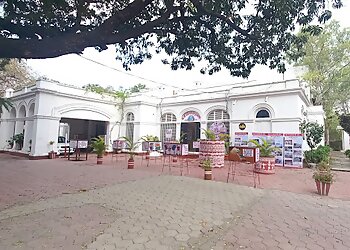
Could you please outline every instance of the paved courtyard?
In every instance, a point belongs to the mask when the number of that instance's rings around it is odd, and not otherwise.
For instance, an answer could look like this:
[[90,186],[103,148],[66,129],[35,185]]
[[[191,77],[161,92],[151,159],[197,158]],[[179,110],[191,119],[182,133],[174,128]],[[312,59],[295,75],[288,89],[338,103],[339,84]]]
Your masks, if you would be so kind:
[[132,170],[114,166],[97,166],[89,162],[69,162],[62,160],[31,161],[0,154],[0,249],[231,249],[350,249],[350,201],[268,189],[257,189],[237,184],[203,180],[185,176],[169,175],[143,168]]

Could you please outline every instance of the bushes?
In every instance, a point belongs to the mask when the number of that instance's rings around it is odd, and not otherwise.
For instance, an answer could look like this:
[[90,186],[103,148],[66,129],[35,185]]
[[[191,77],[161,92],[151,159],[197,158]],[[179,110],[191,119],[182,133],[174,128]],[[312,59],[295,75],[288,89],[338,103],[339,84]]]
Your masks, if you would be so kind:
[[350,158],[350,149],[348,149],[345,151],[345,155]]
[[321,145],[316,148],[317,149],[306,151],[305,150],[304,154],[306,162],[310,163],[314,163],[318,164],[322,162],[327,162],[328,164],[330,157],[330,152],[331,148],[328,146],[321,146]]

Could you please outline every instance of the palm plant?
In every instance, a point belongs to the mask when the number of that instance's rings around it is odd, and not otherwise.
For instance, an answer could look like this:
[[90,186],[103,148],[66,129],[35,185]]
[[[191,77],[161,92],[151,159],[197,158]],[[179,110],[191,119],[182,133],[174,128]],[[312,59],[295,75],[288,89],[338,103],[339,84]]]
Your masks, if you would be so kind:
[[130,158],[128,159],[133,160],[134,154],[135,156],[135,151],[138,147],[140,143],[140,140],[139,140],[135,142],[133,142],[133,140],[128,137],[124,136],[125,137],[120,137],[125,140],[126,146],[129,150],[130,154]]
[[101,158],[103,155],[106,149],[106,147],[104,139],[102,136],[98,136],[98,137],[92,139],[91,146],[92,147],[94,152],[96,152],[97,156],[97,157]]
[[205,135],[206,139],[212,141],[216,140],[216,137],[213,131],[209,129],[203,129],[203,134]]
[[262,138],[261,137],[262,143],[263,144],[259,144],[259,142],[255,140],[250,140],[249,142],[253,143],[258,149],[259,147],[260,152],[260,156],[265,157],[274,157],[273,152],[280,151],[280,148],[273,146],[266,140]]
[[0,96],[0,113],[1,115],[3,111],[3,107],[8,111],[10,111],[10,108],[14,107],[13,106],[12,102],[10,100],[6,98],[1,98]]

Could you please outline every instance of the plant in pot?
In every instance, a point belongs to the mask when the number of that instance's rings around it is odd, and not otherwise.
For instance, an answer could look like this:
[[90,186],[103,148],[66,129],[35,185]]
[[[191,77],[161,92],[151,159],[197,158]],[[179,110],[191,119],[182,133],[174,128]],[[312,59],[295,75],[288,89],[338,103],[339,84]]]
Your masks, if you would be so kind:
[[51,152],[50,150],[48,154],[49,159],[54,159],[55,158],[54,143],[56,142],[52,141],[49,141],[49,144],[51,148]]
[[11,149],[13,148],[14,144],[15,140],[14,142],[14,137],[11,137],[10,139],[6,141],[8,144],[8,148]]
[[275,157],[273,153],[280,150],[280,148],[274,146],[266,140],[262,138],[262,140],[261,138],[262,144],[255,140],[250,140],[249,142],[253,143],[257,148],[259,148],[260,153],[260,157],[259,164],[257,164],[254,170],[256,172],[267,174],[274,174],[275,172]]
[[203,133],[206,138],[206,139],[200,141],[199,158],[200,165],[202,168],[202,162],[206,159],[210,159],[212,164],[212,167],[224,167],[225,149],[225,141],[219,139],[219,134],[217,137],[215,134],[212,130],[208,129],[203,129]]
[[135,142],[128,137],[123,137],[121,138],[125,140],[126,148],[129,149],[129,156],[130,154],[128,161],[128,169],[134,169],[134,159],[135,151],[138,147],[140,143],[140,141],[139,140]]
[[204,159],[203,161],[202,159],[201,165],[204,170],[204,180],[212,180],[212,161],[209,159]]
[[100,165],[103,163],[103,156],[106,149],[106,147],[104,139],[102,136],[98,136],[98,137],[92,139],[91,146],[92,147],[94,152],[97,154],[97,164]]
[[331,185],[334,181],[334,176],[332,172],[331,173],[331,169],[327,162],[321,162],[317,167],[315,173],[314,171],[313,177],[315,181],[317,189],[318,194],[323,195],[328,195],[330,188]]
[[24,138],[24,134],[23,133],[19,133],[19,134],[14,135],[13,139],[16,144],[16,149],[21,150],[23,147]]

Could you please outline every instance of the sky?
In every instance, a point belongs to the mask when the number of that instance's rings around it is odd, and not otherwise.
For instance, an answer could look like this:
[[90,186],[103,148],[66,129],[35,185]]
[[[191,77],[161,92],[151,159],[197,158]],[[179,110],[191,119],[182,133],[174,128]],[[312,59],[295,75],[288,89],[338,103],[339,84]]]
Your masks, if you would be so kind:
[[[37,74],[64,83],[81,86],[91,83],[106,86],[112,86],[116,88],[120,86],[127,88],[139,83],[145,84],[150,88],[166,87],[191,88],[195,87],[199,84],[203,87],[241,82],[263,78],[267,78],[271,81],[277,81],[286,79],[295,73],[291,70],[287,70],[287,74],[283,75],[271,70],[264,66],[256,66],[253,70],[251,76],[247,79],[232,77],[226,69],[223,70],[211,76],[200,74],[200,65],[190,71],[182,70],[172,71],[169,65],[164,65],[160,60],[163,58],[159,55],[154,55],[152,59],[144,62],[140,65],[131,66],[131,71],[125,71],[122,67],[120,62],[115,59],[115,51],[113,46],[109,46],[109,49],[102,52],[99,52],[93,48],[88,48],[84,50],[83,57],[73,54],[47,59],[35,59],[27,60],[27,65]],[[332,10],[333,15],[333,19],[339,21],[342,27],[350,27],[350,19],[348,16],[350,12],[350,0],[344,0],[344,7],[338,10]],[[108,67],[102,66],[87,59],[102,63]]]

